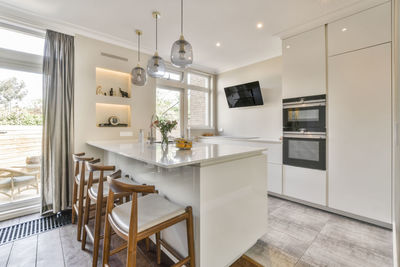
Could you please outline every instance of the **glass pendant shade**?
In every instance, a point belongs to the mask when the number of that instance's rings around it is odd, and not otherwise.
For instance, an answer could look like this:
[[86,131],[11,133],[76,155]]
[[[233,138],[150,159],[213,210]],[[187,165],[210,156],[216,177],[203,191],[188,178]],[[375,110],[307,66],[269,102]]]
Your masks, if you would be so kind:
[[144,86],[146,84],[147,78],[147,74],[145,70],[139,65],[136,66],[136,67],[132,69],[131,74],[131,80],[132,84],[140,86]]
[[185,68],[189,66],[193,63],[193,52],[191,44],[184,39],[183,35],[181,35],[181,38],[173,43],[171,50],[171,60],[172,64],[176,66],[181,68]]
[[138,86],[143,86],[146,84],[147,80],[147,73],[140,65],[140,37],[142,34],[143,33],[139,30],[136,30],[136,33],[138,37],[138,63],[136,67],[132,69],[131,74],[131,83]]
[[160,78],[164,76],[165,72],[165,64],[163,59],[159,56],[157,52],[156,52],[153,57],[150,58],[148,62],[147,69],[148,75],[154,78]]

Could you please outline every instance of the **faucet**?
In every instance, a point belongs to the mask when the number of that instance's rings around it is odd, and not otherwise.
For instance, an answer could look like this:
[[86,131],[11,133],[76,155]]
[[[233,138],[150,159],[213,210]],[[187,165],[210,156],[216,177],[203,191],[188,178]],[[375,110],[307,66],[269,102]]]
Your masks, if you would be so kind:
[[154,143],[156,138],[155,137],[155,128],[153,124],[155,115],[154,113],[151,117],[150,131],[150,135],[148,137],[149,143],[152,144]]

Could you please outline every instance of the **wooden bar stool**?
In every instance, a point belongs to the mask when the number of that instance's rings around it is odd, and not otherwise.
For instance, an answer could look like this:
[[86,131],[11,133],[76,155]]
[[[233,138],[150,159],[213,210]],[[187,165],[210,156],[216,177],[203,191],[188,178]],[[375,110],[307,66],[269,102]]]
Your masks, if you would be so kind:
[[[109,266],[109,256],[119,252],[127,247],[127,267],[136,267],[137,242],[150,236],[156,233],[157,263],[160,264],[161,258],[161,245],[177,258],[180,261],[172,266],[177,267],[189,263],[191,267],[195,266],[193,223],[192,208],[180,206],[169,201],[163,197],[157,194],[154,186],[142,185],[131,185],[125,184],[118,180],[121,174],[117,172],[107,177],[109,185],[109,192],[106,210],[104,242],[103,253],[103,266]],[[180,257],[168,243],[160,238],[160,231],[165,229],[186,219],[188,249],[189,255],[184,258]],[[111,229],[122,238],[128,242],[120,247],[115,249],[110,252]],[[115,197],[123,193],[128,193],[132,195],[132,200],[121,205],[114,207]],[[146,193],[143,197],[138,198],[138,193]]]
[[[86,161],[86,167],[89,172],[89,176],[87,188],[84,215],[83,232],[81,248],[84,250],[86,246],[87,235],[93,243],[93,267],[97,266],[98,255],[99,251],[99,244],[102,237],[100,234],[102,221],[101,219],[103,214],[102,209],[106,205],[107,198],[109,191],[109,187],[104,175],[104,172],[109,171],[114,171],[116,166],[105,166],[97,165],[92,162]],[[89,224],[90,217],[89,215],[90,211],[90,207],[94,207],[95,214],[94,217],[94,232],[90,229]],[[126,184],[136,184],[130,179],[125,177],[119,179],[119,182]],[[122,203],[123,198],[130,196],[127,194],[120,194],[114,199]],[[99,171],[99,183],[94,183],[93,181],[94,173]],[[121,176],[121,171],[118,171],[119,176]],[[92,206],[92,200],[94,203]]]
[[[78,220],[77,231],[77,240],[81,242],[81,235],[83,218],[84,202],[85,194],[84,196],[85,187],[88,181],[88,173],[86,170],[85,162],[89,161],[93,161],[94,159],[93,157],[84,157],[86,153],[77,153],[72,155],[75,166],[74,181],[73,187],[72,206],[72,223],[74,224],[76,221],[76,216]],[[100,160],[97,160],[93,162],[97,162]]]

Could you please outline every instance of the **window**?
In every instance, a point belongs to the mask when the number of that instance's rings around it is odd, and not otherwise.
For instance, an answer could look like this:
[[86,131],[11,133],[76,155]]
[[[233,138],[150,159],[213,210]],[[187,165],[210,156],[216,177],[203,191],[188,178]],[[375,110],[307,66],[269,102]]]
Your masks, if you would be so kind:
[[163,77],[163,79],[177,81],[182,81],[183,75],[183,73],[182,72],[168,69],[166,69],[166,71]]
[[[3,210],[10,210],[11,215],[13,210],[28,205],[38,204],[39,211],[40,163],[42,135],[42,76],[41,71],[42,67],[44,44],[44,33],[34,33],[30,30],[20,29],[14,26],[7,27],[0,23],[0,137],[2,141],[0,145],[0,174],[5,182],[0,193],[0,204]],[[24,177],[24,183],[18,184],[18,177]],[[7,181],[11,181],[8,188]]]
[[210,79],[209,76],[197,74],[192,73],[188,73],[188,83],[189,85],[193,85],[205,88],[209,88],[209,83]]
[[[181,118],[182,107],[182,100],[181,102],[182,95],[182,91],[179,89],[157,88],[156,95],[156,114],[158,117],[162,117],[169,120],[176,120],[178,123],[175,129],[173,129],[170,135],[176,138],[181,137],[182,133],[182,126],[183,126]],[[156,138],[161,139],[159,131],[156,131]]]
[[210,92],[199,91],[190,89],[188,91],[188,123],[189,127],[202,127],[209,126],[209,98]]
[[42,56],[44,49],[44,38],[30,34],[20,32],[4,28],[0,28],[0,48],[31,54],[38,55]]
[[[173,104],[171,101],[166,104],[166,95],[170,95],[173,94],[176,102],[179,100],[178,107],[179,105],[179,112],[175,112],[175,118],[179,120],[179,129],[175,130],[173,136],[186,135],[189,128],[194,129],[207,129],[212,128],[212,97],[213,93],[212,88],[212,75],[191,70],[187,70],[173,69],[172,67],[168,67],[167,72],[164,77],[164,79],[158,79],[157,82],[158,87],[157,92],[157,115],[162,115],[161,111],[166,109],[168,106]],[[167,111],[163,116],[170,116]],[[166,91],[172,91],[167,94]]]

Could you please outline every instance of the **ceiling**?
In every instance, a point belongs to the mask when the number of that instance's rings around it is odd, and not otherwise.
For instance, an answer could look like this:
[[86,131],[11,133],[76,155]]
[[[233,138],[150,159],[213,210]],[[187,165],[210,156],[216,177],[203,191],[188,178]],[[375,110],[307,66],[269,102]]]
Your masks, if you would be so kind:
[[[281,55],[281,43],[280,36],[284,36],[299,29],[309,27],[315,27],[317,23],[322,24],[347,10],[352,12],[368,4],[370,5],[385,1],[373,0],[249,0],[245,1],[233,0],[185,0],[185,13],[184,34],[186,39],[192,44],[194,51],[194,62],[196,67],[218,73],[259,61]],[[156,9],[162,14],[159,23],[159,53],[168,61],[172,43],[179,38],[180,30],[180,0],[21,0],[0,0],[0,19],[10,17],[46,27],[50,24],[59,29],[64,28],[73,33],[83,34],[99,39],[131,47],[136,49],[136,37],[133,29],[142,29],[144,33],[142,40],[142,47],[145,52],[153,53],[155,46],[155,25],[151,13]],[[260,30],[255,26],[260,22],[264,25]],[[220,47],[215,46],[217,42],[221,43]]]

